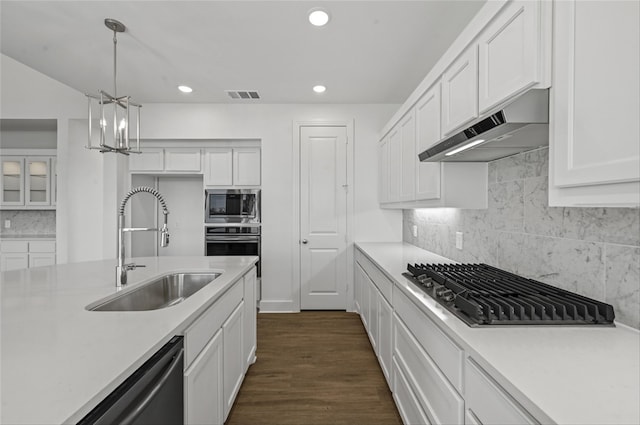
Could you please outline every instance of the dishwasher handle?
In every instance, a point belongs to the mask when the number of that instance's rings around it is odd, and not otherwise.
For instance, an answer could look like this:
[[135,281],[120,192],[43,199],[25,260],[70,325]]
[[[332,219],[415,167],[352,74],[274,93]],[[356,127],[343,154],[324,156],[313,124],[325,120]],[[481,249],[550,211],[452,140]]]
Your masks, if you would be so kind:
[[135,407],[132,407],[130,412],[120,421],[120,425],[132,425],[136,419],[156,396],[170,377],[178,367],[183,367],[184,348],[181,348],[177,355],[176,355],[163,374],[153,386],[153,387]]

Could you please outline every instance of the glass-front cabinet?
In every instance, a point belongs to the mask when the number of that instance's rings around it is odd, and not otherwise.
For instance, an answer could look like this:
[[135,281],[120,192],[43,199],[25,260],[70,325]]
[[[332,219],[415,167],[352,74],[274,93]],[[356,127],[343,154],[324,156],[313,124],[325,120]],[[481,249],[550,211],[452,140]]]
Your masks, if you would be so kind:
[[25,206],[41,206],[50,205],[50,187],[50,158],[27,157],[25,160],[25,169],[26,173],[25,186]]
[[56,164],[55,157],[47,156],[17,156],[7,155],[0,157],[0,166],[1,170],[0,181],[0,208],[7,209],[55,209],[55,195],[56,183],[52,172]]
[[20,157],[1,157],[0,164],[2,171],[0,182],[1,195],[0,202],[1,206],[20,206],[24,205],[25,201],[24,193],[25,189],[24,168],[24,158]]

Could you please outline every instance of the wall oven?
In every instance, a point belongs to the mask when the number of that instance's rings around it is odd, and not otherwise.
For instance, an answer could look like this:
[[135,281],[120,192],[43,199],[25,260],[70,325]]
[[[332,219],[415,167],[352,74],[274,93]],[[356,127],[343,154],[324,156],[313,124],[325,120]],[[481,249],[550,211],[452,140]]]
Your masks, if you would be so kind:
[[260,223],[260,189],[207,189],[205,192],[205,223]]
[[[205,227],[205,255],[210,256],[260,256],[261,250],[261,239],[260,224],[255,224],[228,225],[209,225]],[[257,262],[257,276],[261,277],[261,268],[260,261]]]

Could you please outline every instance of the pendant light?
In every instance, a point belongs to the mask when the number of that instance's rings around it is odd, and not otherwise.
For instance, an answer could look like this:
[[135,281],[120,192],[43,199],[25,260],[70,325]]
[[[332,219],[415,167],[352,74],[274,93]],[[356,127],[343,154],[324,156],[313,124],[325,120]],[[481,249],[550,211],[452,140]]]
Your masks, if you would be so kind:
[[[133,102],[130,96],[118,96],[116,82],[117,70],[116,66],[117,48],[117,33],[123,33],[126,29],[125,25],[114,19],[107,18],[103,21],[107,28],[113,31],[113,95],[101,90],[98,95],[86,94],[88,102],[88,149],[95,149],[101,152],[114,152],[127,155],[131,153],[140,153],[140,109],[142,105]],[[99,138],[99,145],[94,145],[91,140],[95,137],[94,130],[95,126],[99,128],[95,131]],[[132,141],[130,132],[135,126],[135,137]],[[131,145],[135,145],[135,150]]]

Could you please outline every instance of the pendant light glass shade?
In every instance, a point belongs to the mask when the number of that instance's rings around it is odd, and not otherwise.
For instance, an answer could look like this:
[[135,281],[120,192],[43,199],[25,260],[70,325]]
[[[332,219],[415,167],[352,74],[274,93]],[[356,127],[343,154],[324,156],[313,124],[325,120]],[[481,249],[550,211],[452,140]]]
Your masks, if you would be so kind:
[[101,152],[115,152],[127,155],[131,153],[140,153],[140,111],[141,105],[132,101],[130,96],[117,96],[116,76],[117,42],[116,33],[124,32],[126,27],[118,21],[107,18],[104,25],[113,31],[114,57],[113,65],[114,85],[113,95],[101,90],[97,95],[91,94],[86,94],[88,101],[88,149],[95,149]]

